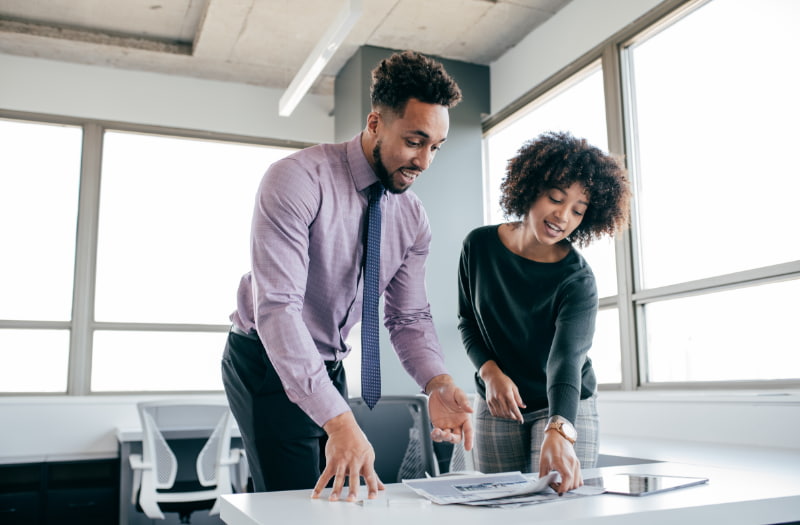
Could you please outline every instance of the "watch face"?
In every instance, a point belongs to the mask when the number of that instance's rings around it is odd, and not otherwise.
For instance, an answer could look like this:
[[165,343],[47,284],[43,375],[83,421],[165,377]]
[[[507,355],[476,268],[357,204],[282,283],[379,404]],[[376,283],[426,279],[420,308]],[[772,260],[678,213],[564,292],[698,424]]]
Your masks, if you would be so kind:
[[558,431],[563,436],[574,444],[577,440],[577,432],[573,425],[566,419],[560,416],[554,416],[548,421],[547,430],[552,429]]
[[576,441],[577,437],[577,432],[573,425],[567,421],[563,421],[561,427],[562,432],[571,439]]

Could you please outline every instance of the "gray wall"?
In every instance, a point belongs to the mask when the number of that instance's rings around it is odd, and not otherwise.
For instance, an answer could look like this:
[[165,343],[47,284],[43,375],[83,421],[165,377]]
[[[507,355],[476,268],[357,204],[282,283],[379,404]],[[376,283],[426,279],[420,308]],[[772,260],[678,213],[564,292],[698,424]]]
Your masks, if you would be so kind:
[[[457,329],[456,308],[457,304],[456,275],[461,242],[471,229],[482,224],[482,144],[481,117],[489,112],[489,67],[441,59],[449,74],[458,82],[463,94],[463,101],[450,111],[450,128],[447,141],[433,164],[413,186],[413,191],[422,199],[430,219],[433,237],[426,278],[429,298],[438,334],[444,350],[448,367],[460,386],[468,391],[475,391],[472,379],[473,369],[465,355]],[[369,97],[370,73],[377,63],[394,51],[389,49],[365,46],[354,55],[338,75],[335,86],[335,133],[337,141],[348,140],[364,128],[370,108]],[[391,348],[385,328],[382,334],[383,391],[387,394],[404,394],[416,392],[417,387],[401,367]]]

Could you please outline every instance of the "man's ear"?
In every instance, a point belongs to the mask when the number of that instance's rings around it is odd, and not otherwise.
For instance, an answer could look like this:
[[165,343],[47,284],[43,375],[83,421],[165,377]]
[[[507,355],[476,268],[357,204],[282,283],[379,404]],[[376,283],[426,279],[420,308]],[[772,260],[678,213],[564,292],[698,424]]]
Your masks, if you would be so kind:
[[376,111],[372,111],[368,114],[367,121],[367,130],[372,134],[376,134],[379,125],[381,120],[381,115]]

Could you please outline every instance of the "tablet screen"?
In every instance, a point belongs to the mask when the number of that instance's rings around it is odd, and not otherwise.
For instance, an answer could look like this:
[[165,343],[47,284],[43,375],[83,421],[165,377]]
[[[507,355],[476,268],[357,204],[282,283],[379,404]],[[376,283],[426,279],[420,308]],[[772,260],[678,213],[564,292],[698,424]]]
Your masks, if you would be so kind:
[[709,479],[705,478],[672,476],[639,474],[615,474],[617,475],[603,476],[602,481],[603,485],[607,493],[639,496],[672,490],[685,487],[706,483]]

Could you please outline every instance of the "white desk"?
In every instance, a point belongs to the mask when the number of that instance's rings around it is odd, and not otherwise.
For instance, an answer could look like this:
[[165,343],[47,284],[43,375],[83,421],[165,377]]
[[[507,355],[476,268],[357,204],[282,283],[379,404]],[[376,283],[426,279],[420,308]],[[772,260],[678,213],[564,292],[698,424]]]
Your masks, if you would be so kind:
[[[608,467],[585,471],[585,478],[618,472],[634,472],[709,477],[708,484],[641,497],[634,497],[606,494],[553,502],[510,509],[499,509],[453,505],[442,506],[428,503],[401,484],[388,484],[379,497],[385,504],[363,506],[349,502],[330,502],[326,499],[310,500],[310,490],[228,495],[222,497],[221,518],[229,525],[267,525],[321,523],[328,525],[412,525],[454,523],[461,525],[485,525],[499,522],[503,525],[574,525],[578,524],[629,525],[689,525],[693,524],[760,525],[783,523],[800,520],[800,475],[775,477],[761,473],[673,463],[655,463],[651,464]],[[362,485],[359,496],[367,494]]]

